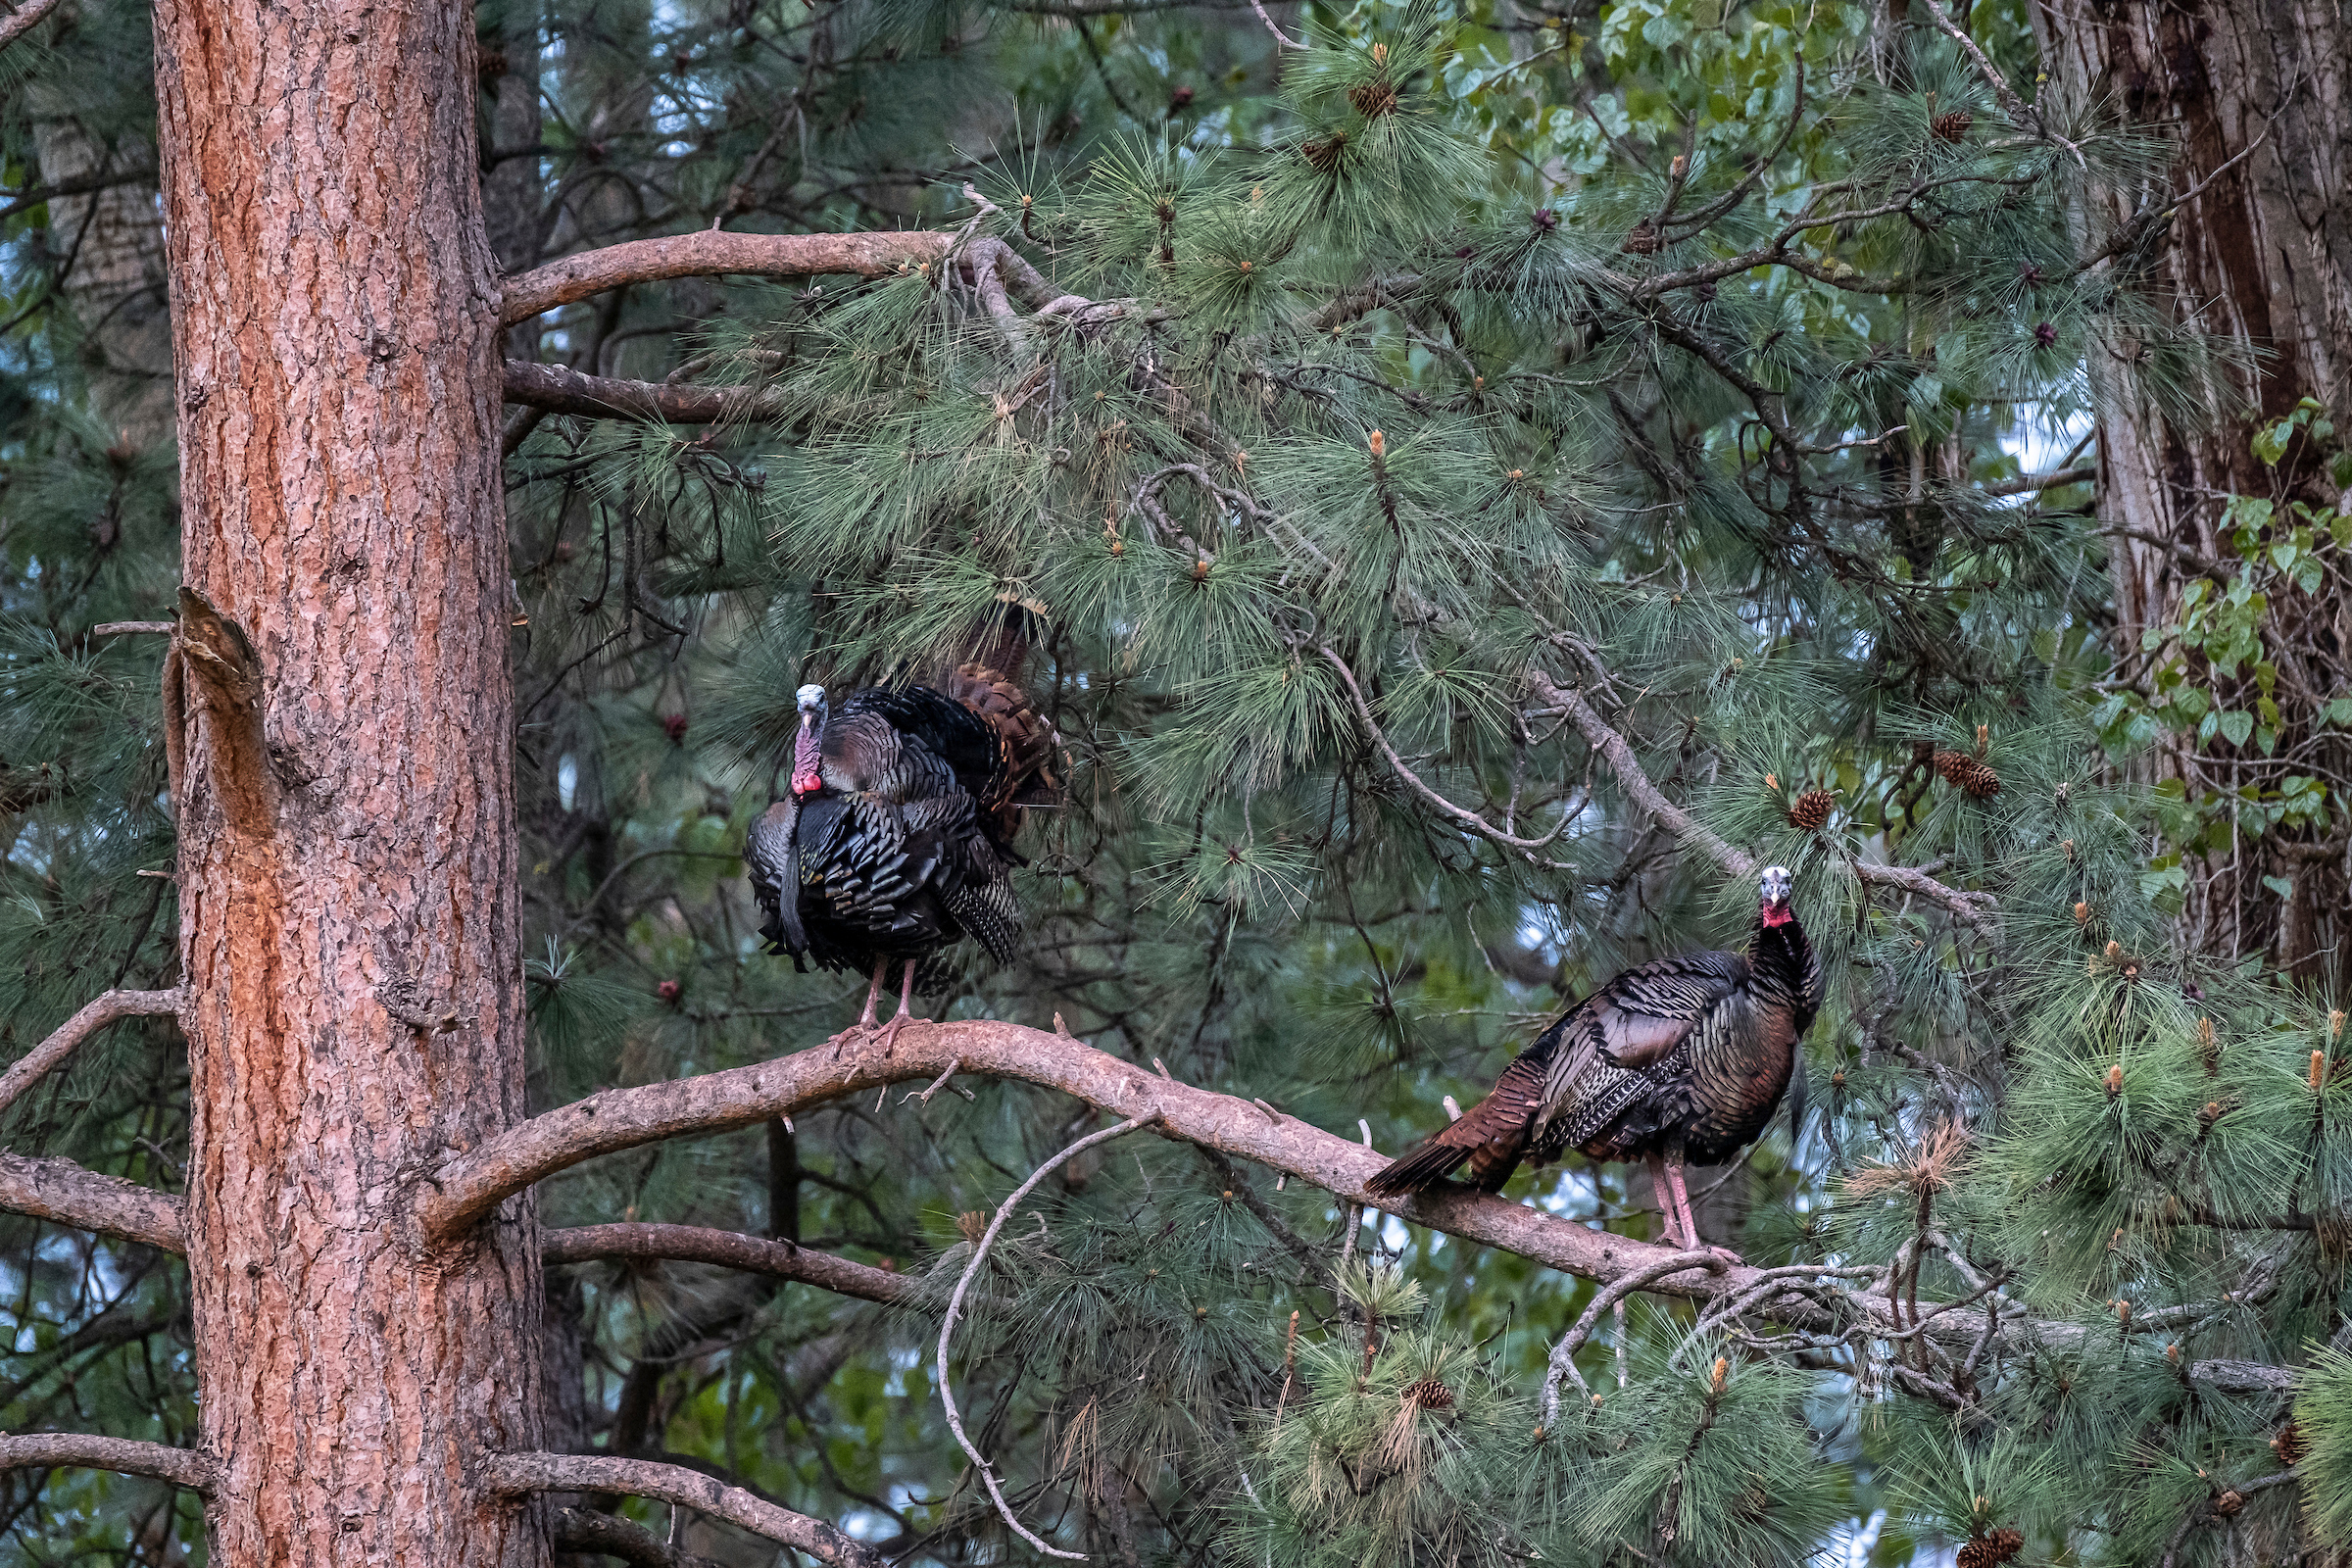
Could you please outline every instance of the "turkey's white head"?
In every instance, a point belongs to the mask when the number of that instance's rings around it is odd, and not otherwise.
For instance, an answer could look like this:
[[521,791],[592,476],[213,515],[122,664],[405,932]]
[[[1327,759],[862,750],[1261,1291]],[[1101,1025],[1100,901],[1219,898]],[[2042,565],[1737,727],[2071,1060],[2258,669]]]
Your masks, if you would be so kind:
[[796,741],[791,788],[796,797],[811,794],[822,788],[821,767],[821,737],[828,711],[824,687],[808,683],[798,689],[796,696],[800,716],[800,732]]
[[1788,903],[1793,881],[1792,873],[1786,866],[1774,865],[1764,869],[1759,877],[1760,912],[1763,923],[1768,926],[1779,925],[1794,917]]

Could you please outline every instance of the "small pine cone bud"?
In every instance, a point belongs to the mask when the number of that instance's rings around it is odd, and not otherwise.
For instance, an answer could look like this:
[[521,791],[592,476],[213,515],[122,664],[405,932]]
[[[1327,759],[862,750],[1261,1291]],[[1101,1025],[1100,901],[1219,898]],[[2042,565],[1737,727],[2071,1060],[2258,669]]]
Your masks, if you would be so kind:
[[1349,88],[1348,94],[1348,100],[1357,113],[1367,120],[1374,120],[1393,113],[1398,105],[1398,95],[1395,85],[1385,80],[1379,80]]
[[1831,816],[1835,798],[1831,791],[1814,788],[1803,793],[1788,808],[1788,817],[1792,826],[1804,832],[1819,832],[1827,823]]
[[987,1213],[975,1210],[959,1213],[956,1220],[956,1227],[959,1233],[967,1242],[977,1245],[986,1232],[988,1221]]
[[2308,1087],[2315,1092],[2321,1089],[2325,1081],[2327,1073],[2327,1059],[2325,1052],[2315,1050],[2311,1053],[2308,1079]]
[[2123,1070],[2120,1064],[2111,1065],[2106,1075],[2104,1085],[2107,1098],[2112,1101],[2120,1096],[2123,1086]]
[[2073,916],[2079,926],[2086,923],[2090,912],[2090,908],[2086,902],[2079,901],[2073,906]]
[[2270,1443],[2283,1466],[2293,1468],[2309,1452],[2309,1444],[2298,1423],[2290,1420]]
[[2225,1492],[2215,1498],[2212,1505],[2214,1513],[2218,1516],[2225,1519],[2233,1517],[2243,1508],[2245,1499],[2242,1494],[2233,1489]]
[[1728,1371],[1728,1359],[1719,1356],[1714,1362],[1712,1370],[1711,1391],[1714,1395],[1722,1395],[1726,1386]]
[[1434,1377],[1424,1377],[1406,1388],[1404,1397],[1424,1409],[1445,1409],[1453,1406],[1456,1396],[1448,1386]]
[[2218,1072],[2218,1065],[2221,1048],[2215,1026],[2210,1016],[2199,1020],[2199,1046],[2200,1055],[2207,1075],[2212,1076]]
[[1306,140],[1301,147],[1301,152],[1308,165],[1318,172],[1331,173],[1340,167],[1347,139],[1345,133],[1336,131],[1326,138]]
[[1367,434],[1367,444],[1372,457],[1376,460],[1385,459],[1385,436],[1382,430],[1375,428]]
[[2000,780],[1991,768],[1976,759],[1957,752],[1939,751],[1934,754],[1933,762],[1939,775],[1948,783],[1963,790],[1973,798],[1984,799],[1998,795],[2001,787]]
[[1967,110],[1956,110],[1935,117],[1931,123],[1931,130],[1936,139],[1949,143],[1957,143],[1965,138],[1973,123],[1973,116]]
[[1648,219],[1644,218],[1635,224],[1621,243],[1621,252],[1638,255],[1653,255],[1662,248],[1662,241],[1656,228]]

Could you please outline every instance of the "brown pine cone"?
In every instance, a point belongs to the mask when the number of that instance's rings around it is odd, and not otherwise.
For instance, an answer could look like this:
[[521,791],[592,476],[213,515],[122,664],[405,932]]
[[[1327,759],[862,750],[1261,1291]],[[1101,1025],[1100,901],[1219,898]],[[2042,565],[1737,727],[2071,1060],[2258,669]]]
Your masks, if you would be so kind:
[[2001,788],[2000,780],[1991,768],[1978,760],[1957,752],[1938,751],[1934,754],[1934,766],[1944,780],[1977,799],[1986,799],[1997,795]]
[[1328,138],[1308,140],[1302,144],[1301,151],[1308,164],[1319,172],[1329,173],[1337,170],[1341,162],[1347,139],[1345,132],[1334,131]]
[[2221,1494],[2212,1503],[2213,1512],[2221,1518],[2230,1518],[2234,1516],[2242,1509],[2245,1500],[2243,1494],[2233,1489]]
[[1425,1409],[1448,1409],[1455,1402],[1455,1394],[1448,1386],[1434,1377],[1425,1377],[1406,1387],[1404,1397]]
[[1644,218],[1635,224],[1621,243],[1621,251],[1628,254],[1652,255],[1662,248],[1662,241],[1655,227],[1648,218]]
[[1393,113],[1398,105],[1398,95],[1395,86],[1385,79],[1354,86],[1348,91],[1348,100],[1357,113],[1368,121]]
[[1788,809],[1787,815],[1791,826],[1806,832],[1817,832],[1826,825],[1832,813],[1835,798],[1832,792],[1817,788],[1802,793]]
[[2272,1441],[2271,1445],[2283,1466],[2293,1468],[2309,1452],[2309,1442],[2297,1423],[2291,1419]]
[[1973,116],[1967,110],[1956,110],[1935,117],[1931,122],[1932,133],[1939,140],[1949,143],[1956,143],[1964,139],[1973,124]]
[[1998,1568],[2019,1554],[2024,1544],[2024,1538],[2020,1532],[2011,1528],[2001,1528],[1982,1536],[1974,1536],[1960,1547],[1956,1555],[1956,1568]]

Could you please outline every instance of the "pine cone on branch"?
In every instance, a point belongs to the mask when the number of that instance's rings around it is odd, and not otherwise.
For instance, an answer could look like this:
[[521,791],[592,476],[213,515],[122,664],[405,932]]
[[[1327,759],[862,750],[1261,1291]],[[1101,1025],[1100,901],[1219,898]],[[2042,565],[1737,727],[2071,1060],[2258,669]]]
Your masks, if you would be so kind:
[[1395,112],[1398,104],[1398,95],[1395,85],[1384,79],[1353,86],[1348,90],[1348,100],[1357,113],[1367,120],[1377,119]]
[[1936,138],[1947,143],[1957,143],[1965,138],[1973,123],[1973,116],[1963,108],[1936,116],[1931,122],[1931,130]]
[[1648,218],[1642,218],[1627,234],[1621,244],[1621,252],[1638,255],[1653,255],[1662,248],[1662,240],[1655,226]]
[[2023,1534],[2013,1528],[2002,1528],[1982,1536],[1974,1536],[1960,1547],[1956,1555],[1956,1568],[1999,1568],[2020,1553],[2024,1544]]
[[1820,831],[1829,821],[1834,807],[1835,797],[1830,790],[1816,788],[1803,792],[1788,808],[1787,815],[1791,826],[1808,833]]
[[1436,1410],[1449,1408],[1455,1401],[1456,1395],[1449,1387],[1435,1377],[1423,1377],[1409,1386],[1404,1393],[1405,1399],[1424,1409]]
[[1301,145],[1301,152],[1309,166],[1320,173],[1331,173],[1339,168],[1347,140],[1345,132],[1335,131],[1325,138],[1308,140]]
[[1933,759],[1936,769],[1946,782],[1981,800],[1998,795],[2002,786],[1997,774],[1986,764],[1962,753],[1937,750]]
[[2309,1452],[2309,1442],[2297,1423],[2290,1419],[2272,1441],[2271,1446],[2283,1466],[2293,1468]]

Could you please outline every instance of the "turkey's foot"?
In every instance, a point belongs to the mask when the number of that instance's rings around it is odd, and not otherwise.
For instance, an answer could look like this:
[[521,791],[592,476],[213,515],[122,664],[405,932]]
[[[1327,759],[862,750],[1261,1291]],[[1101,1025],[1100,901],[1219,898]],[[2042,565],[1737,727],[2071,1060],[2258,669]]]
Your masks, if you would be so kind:
[[1737,1267],[1744,1266],[1744,1260],[1740,1254],[1725,1247],[1708,1245],[1701,1249],[1724,1262],[1729,1266]]
[[926,1018],[912,1018],[906,1010],[894,1014],[888,1022],[880,1027],[878,1035],[883,1048],[884,1056],[889,1056],[895,1048],[895,1040],[900,1030],[908,1023],[931,1024],[933,1020]]

